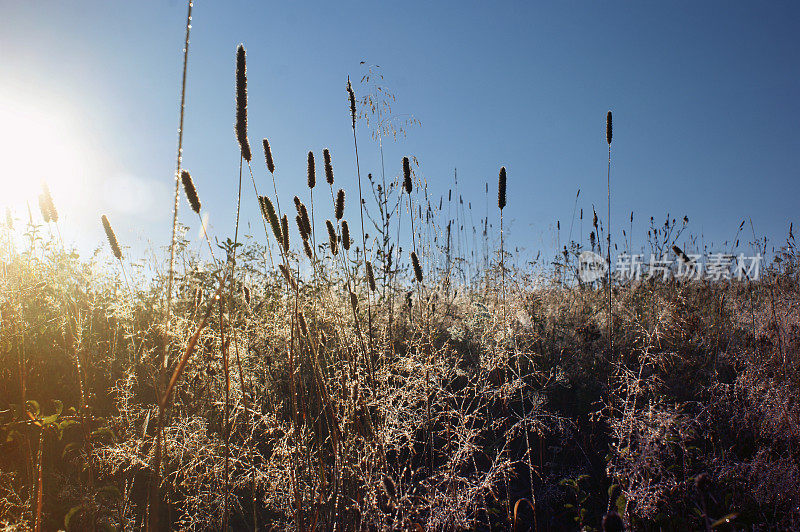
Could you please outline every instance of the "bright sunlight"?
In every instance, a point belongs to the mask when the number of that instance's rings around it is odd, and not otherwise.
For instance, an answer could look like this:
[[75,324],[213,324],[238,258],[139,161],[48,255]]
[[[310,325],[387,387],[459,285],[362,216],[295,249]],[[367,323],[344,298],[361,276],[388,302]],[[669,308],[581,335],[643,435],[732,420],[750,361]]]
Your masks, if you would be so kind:
[[46,181],[59,206],[72,208],[77,207],[86,188],[86,180],[82,171],[86,161],[86,150],[76,132],[80,130],[68,120],[68,114],[45,103],[28,101],[18,95],[10,95],[0,90],[0,171],[0,189],[2,193],[2,204],[10,208],[16,217],[22,217],[29,203],[34,217],[38,216],[38,195],[42,189],[41,181]]

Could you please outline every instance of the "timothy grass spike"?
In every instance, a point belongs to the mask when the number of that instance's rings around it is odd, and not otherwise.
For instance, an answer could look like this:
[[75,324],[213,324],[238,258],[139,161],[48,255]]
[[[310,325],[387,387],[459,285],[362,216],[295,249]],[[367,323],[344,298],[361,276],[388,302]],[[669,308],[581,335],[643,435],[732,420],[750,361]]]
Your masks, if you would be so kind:
[[345,192],[343,189],[339,189],[336,199],[335,208],[335,216],[337,220],[341,220],[343,216],[345,203]]
[[323,151],[324,167],[325,171],[326,181],[330,184],[328,185],[333,185],[334,181],[334,176],[333,174],[331,158],[329,150],[326,147]]
[[332,223],[330,220],[326,220],[326,225],[328,233],[329,238],[329,242],[331,249],[331,251],[334,256],[337,255],[338,251],[337,237],[336,232]]
[[499,173],[498,188],[498,207],[502,210],[506,205],[506,179],[507,179],[505,166],[502,166]]
[[281,241],[285,252],[289,252],[289,237],[288,222],[288,218],[286,214],[284,214],[281,220],[281,231],[282,239]]
[[262,209],[272,229],[275,238],[277,242],[282,243],[283,241],[281,234],[281,229],[280,222],[275,211],[273,204],[268,196],[260,196],[259,198]]
[[201,203],[198,196],[191,176],[189,172],[183,169],[181,173],[181,178],[188,201],[193,211],[199,214],[201,209]]
[[315,161],[313,152],[309,150],[307,158],[307,182],[309,190],[315,187],[316,182],[315,165]]
[[101,216],[102,224],[112,251],[113,255],[118,259],[122,259],[122,252],[115,234],[106,215],[105,214]]
[[342,220],[341,225],[341,236],[342,246],[346,251],[350,249],[350,237],[349,228],[348,224],[346,220]]
[[41,214],[43,219],[45,223],[50,223],[50,213],[47,204],[46,199],[44,194],[39,194],[38,199]]
[[405,191],[409,194],[411,194],[413,187],[411,176],[410,163],[408,157],[403,157],[403,171],[404,179],[403,184]]
[[607,143],[610,145],[612,141],[612,112],[609,110],[607,114],[607,126],[606,130],[607,138]]
[[372,265],[370,261],[366,261],[366,270],[369,287],[372,292],[376,292],[376,284]]
[[418,282],[422,282],[423,278],[422,268],[421,268],[416,252],[411,251],[411,255],[412,263],[414,271],[415,277]]
[[51,222],[57,223],[59,218],[58,212],[56,208],[51,194],[48,186],[46,182],[42,182],[42,186],[46,209],[48,210],[48,214]]
[[236,71],[236,115],[235,132],[239,143],[242,156],[247,162],[251,161],[252,156],[247,133],[247,90],[246,67],[246,53],[242,43],[237,46]]
[[268,170],[271,174],[274,174],[275,167],[272,154],[270,145],[267,138],[263,138],[263,147],[265,158],[266,165]]
[[354,91],[353,91],[349,76],[348,75],[347,85],[346,89],[348,93],[350,108],[352,124],[353,129],[355,129],[356,117],[356,108]]

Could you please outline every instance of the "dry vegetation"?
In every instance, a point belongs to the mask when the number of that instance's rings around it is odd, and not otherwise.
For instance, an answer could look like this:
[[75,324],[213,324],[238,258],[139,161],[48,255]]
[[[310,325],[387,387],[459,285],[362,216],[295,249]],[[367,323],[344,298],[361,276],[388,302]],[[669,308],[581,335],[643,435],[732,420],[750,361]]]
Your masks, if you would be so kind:
[[[221,249],[208,243],[216,258],[203,261],[176,229],[169,269],[152,275],[125,260],[107,218],[103,218],[114,260],[104,251],[86,259],[66,250],[57,235],[58,214],[48,193],[40,202],[44,221],[8,218],[2,230],[0,286],[0,523],[8,529],[150,530],[498,530],[731,529],[797,528],[800,485],[798,380],[799,264],[793,237],[758,282],[647,280],[613,285],[613,350],[609,351],[607,285],[566,282],[579,242],[564,257],[572,261],[554,272],[510,266],[501,236],[496,248],[485,220],[479,246],[460,197],[435,205],[408,158],[396,177],[366,178],[341,185],[354,205],[365,191],[373,196],[353,220],[344,219],[345,192],[335,188],[331,153],[323,152],[325,183],[317,183],[313,153],[308,155],[308,185],[318,201],[332,200],[336,219],[314,222],[314,199],[278,202],[274,159],[265,138],[266,171],[255,169],[247,134],[244,49],[237,53],[237,138],[242,149],[243,201],[260,202],[264,232],[254,236],[236,233]],[[177,173],[193,211],[200,213],[202,196],[179,160]],[[667,255],[675,239],[668,227],[651,235],[651,244]],[[361,106],[368,110],[374,101],[357,99],[348,82],[354,140]],[[506,207],[504,168],[497,206]]]

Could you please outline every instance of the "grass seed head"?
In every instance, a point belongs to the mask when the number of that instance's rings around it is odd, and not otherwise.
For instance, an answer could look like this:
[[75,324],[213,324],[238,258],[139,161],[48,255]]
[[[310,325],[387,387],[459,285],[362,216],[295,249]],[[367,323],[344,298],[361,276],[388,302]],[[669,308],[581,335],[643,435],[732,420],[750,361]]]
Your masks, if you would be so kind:
[[343,189],[339,189],[336,199],[335,206],[335,216],[337,220],[341,220],[343,216],[345,203],[345,193]]
[[331,158],[329,150],[326,147],[323,151],[324,165],[326,180],[331,186],[334,182],[334,178],[333,174]]
[[303,241],[303,245],[304,251],[307,257],[311,260],[313,259],[313,252],[310,245],[308,240],[307,239]]
[[353,91],[349,76],[348,75],[347,87],[346,89],[348,93],[352,124],[352,126],[355,130],[356,116],[356,108],[354,91]]
[[274,236],[277,242],[282,243],[281,229],[280,222],[275,211],[273,204],[268,196],[260,196],[259,198],[261,205],[262,211],[270,225]]
[[279,268],[284,277],[289,284],[293,290],[297,290],[297,286],[296,282],[287,267],[283,264],[279,264]]
[[372,292],[376,292],[376,284],[372,265],[370,261],[366,261],[366,270],[369,287]]
[[307,209],[305,205],[301,203],[300,206],[300,215],[303,221],[304,226],[307,234],[310,235],[312,234],[312,228],[310,220]]
[[198,196],[191,176],[189,172],[183,169],[181,173],[181,178],[187,199],[193,211],[199,214],[201,209],[201,204]]
[[309,151],[307,158],[307,183],[309,188],[312,189],[314,188],[316,183],[315,164],[314,156],[312,151]]
[[308,238],[302,218],[299,214],[297,215],[296,216],[296,222],[298,229],[299,232],[303,241],[307,240]]
[[6,207],[5,211],[6,217],[6,223],[7,227],[9,230],[13,230],[14,225],[13,223],[13,219],[10,208]]
[[607,133],[607,143],[610,145],[612,141],[612,112],[609,110],[607,114],[606,135]]
[[342,246],[346,251],[350,249],[350,237],[349,228],[348,224],[346,220],[342,220],[341,225],[341,236]]
[[264,138],[263,141],[263,147],[265,158],[267,168],[270,173],[274,173],[275,169],[273,158],[270,146],[268,139]]
[[416,280],[419,282],[422,282],[423,278],[422,268],[421,268],[416,252],[412,252],[411,255],[412,263]]
[[45,223],[50,223],[50,213],[46,201],[44,194],[39,194],[38,201],[42,217]]
[[329,239],[329,243],[331,248],[331,251],[334,256],[338,254],[338,248],[337,237],[336,232],[332,223],[330,220],[326,220],[326,225],[328,232]]
[[500,168],[498,183],[498,206],[501,211],[506,205],[506,170],[504,166]]
[[249,162],[252,156],[247,133],[247,90],[246,67],[246,54],[243,45],[239,44],[237,48],[236,69],[236,119],[235,128],[237,139],[239,143],[242,156],[245,160]]
[[115,234],[105,213],[101,218],[102,224],[112,251],[113,255],[118,259],[122,259],[122,253],[118,242]]
[[286,214],[284,214],[281,221],[281,228],[282,244],[285,252],[289,252],[289,239],[288,222],[288,218]]
[[46,182],[42,182],[42,186],[44,199],[45,203],[45,208],[47,209],[50,220],[55,223],[58,222],[59,217],[58,212],[56,208],[51,194],[48,186]]
[[403,187],[408,194],[412,193],[413,185],[411,177],[410,163],[408,157],[403,157],[403,177],[404,175]]

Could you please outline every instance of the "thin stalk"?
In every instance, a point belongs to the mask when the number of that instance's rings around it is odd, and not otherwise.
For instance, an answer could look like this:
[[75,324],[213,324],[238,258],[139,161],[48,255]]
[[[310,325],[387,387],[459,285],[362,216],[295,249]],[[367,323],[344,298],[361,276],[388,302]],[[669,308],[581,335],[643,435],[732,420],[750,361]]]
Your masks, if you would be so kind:
[[[193,1],[189,0],[187,13],[182,76],[178,135],[178,143],[176,163],[174,200],[172,229],[170,249],[170,260],[167,293],[167,304],[165,324],[165,331],[169,330],[171,315],[172,292],[174,276],[174,272],[176,237],[178,211],[181,179],[182,151],[184,117],[185,111],[185,99],[189,43],[191,25]],[[165,352],[163,366],[166,370],[167,359]]]

